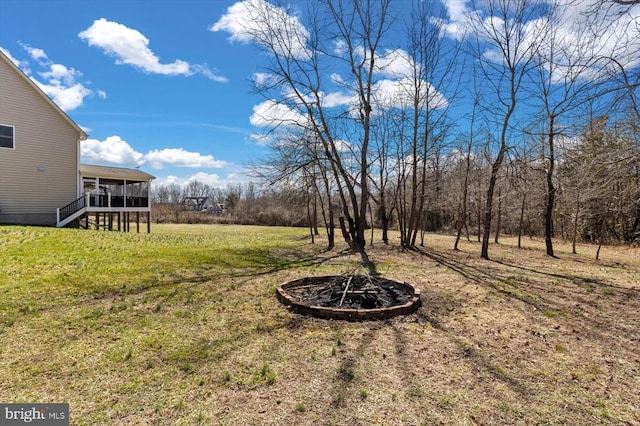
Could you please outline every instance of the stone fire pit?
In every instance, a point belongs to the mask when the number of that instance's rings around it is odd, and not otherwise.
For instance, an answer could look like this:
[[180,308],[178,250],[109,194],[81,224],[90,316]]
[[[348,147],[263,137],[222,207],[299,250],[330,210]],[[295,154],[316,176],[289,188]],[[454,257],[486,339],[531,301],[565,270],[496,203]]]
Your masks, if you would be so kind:
[[405,315],[413,313],[421,304],[419,291],[408,284],[382,278],[365,275],[336,275],[332,276],[307,277],[285,283],[277,287],[276,292],[278,299],[291,310],[298,313],[324,318],[356,321],[361,320],[380,320],[399,315]]

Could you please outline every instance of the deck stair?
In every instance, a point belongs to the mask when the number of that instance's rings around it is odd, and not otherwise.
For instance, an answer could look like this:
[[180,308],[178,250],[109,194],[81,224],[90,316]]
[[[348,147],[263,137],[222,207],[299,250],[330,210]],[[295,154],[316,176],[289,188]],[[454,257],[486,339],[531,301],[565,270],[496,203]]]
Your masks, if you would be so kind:
[[86,213],[89,204],[87,193],[72,202],[61,208],[57,208],[57,218],[56,227],[63,227],[70,223],[79,218]]

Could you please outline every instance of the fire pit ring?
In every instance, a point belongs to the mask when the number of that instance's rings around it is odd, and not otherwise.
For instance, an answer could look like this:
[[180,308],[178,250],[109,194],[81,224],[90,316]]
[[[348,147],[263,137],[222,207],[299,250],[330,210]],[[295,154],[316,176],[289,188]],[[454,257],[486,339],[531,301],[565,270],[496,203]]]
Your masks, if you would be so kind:
[[284,283],[276,288],[277,299],[293,312],[328,319],[336,319],[352,321],[381,320],[400,315],[407,315],[416,311],[421,304],[420,291],[409,284],[382,278],[365,275],[335,275],[331,276],[306,277]]

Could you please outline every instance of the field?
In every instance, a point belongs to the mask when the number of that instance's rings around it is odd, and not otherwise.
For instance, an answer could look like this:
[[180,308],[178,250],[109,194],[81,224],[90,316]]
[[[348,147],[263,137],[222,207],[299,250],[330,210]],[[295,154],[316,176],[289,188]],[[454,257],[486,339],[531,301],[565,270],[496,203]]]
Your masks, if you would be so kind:
[[208,424],[231,425],[501,425],[505,424],[640,425],[640,247],[604,247],[595,262],[596,246],[580,245],[575,256],[568,245],[556,240],[557,259],[544,256],[544,241],[526,238],[520,250],[512,237],[490,246],[491,261],[479,259],[479,243],[463,241],[458,252],[453,252],[453,236],[428,234],[420,251],[401,253],[396,246],[377,243],[368,251],[382,277],[409,282],[421,290],[423,305],[415,314],[385,321],[356,323],[315,319],[292,314],[275,299],[276,285],[304,276],[346,273],[358,267],[359,257],[341,249],[326,253],[322,239],[311,245],[306,229],[202,225],[158,225],[148,234],[5,226],[0,228],[0,402],[69,402],[72,425]]

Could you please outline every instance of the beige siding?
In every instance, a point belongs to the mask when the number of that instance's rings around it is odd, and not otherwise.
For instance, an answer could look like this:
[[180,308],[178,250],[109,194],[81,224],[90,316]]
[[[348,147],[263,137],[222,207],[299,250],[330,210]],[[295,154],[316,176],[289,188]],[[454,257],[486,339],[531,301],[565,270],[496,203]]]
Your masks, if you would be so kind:
[[0,149],[0,222],[20,222],[18,218],[23,217],[24,223],[55,224],[56,208],[61,207],[77,198],[78,170],[78,131],[21,76],[4,61],[0,59],[0,123],[15,126],[15,149]]

